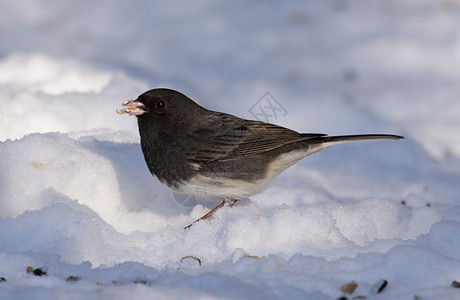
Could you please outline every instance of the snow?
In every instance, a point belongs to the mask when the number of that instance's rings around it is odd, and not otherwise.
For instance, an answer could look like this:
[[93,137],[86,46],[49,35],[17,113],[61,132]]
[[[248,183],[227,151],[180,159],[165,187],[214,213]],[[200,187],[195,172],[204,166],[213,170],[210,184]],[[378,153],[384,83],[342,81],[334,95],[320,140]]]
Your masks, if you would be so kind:
[[[354,281],[359,285],[349,299],[358,296],[379,299],[458,299],[460,291],[450,286],[454,280],[460,281],[460,134],[460,110],[458,78],[460,74],[460,4],[455,1],[346,1],[250,3],[199,1],[160,4],[149,1],[40,1],[12,1],[0,3],[0,172],[0,279],[0,299],[96,299],[267,298],[336,299],[345,295],[339,287]],[[121,103],[157,86],[178,89],[205,107],[253,119],[252,107],[267,104],[267,91],[283,114],[272,115],[270,121],[303,132],[324,132],[332,135],[362,133],[394,133],[406,136],[403,141],[371,141],[335,146],[304,159],[280,175],[268,190],[217,212],[211,219],[194,224],[189,230],[182,229],[216,205],[174,195],[149,174],[141,153],[135,117],[115,114]],[[382,293],[372,295],[381,279],[389,281]],[[26,272],[27,266],[47,272],[42,277]]]

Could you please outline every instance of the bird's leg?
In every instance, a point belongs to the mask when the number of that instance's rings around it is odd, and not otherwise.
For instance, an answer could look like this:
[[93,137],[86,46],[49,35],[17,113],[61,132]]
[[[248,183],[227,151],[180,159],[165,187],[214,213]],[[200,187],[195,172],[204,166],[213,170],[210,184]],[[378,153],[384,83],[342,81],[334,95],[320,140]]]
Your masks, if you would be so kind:
[[207,219],[213,215],[218,209],[222,208],[225,204],[225,200],[217,206],[206,214],[200,218],[196,220],[192,223],[184,228],[184,229],[188,229],[189,228],[195,223],[201,220],[203,220]]
[[234,203],[238,201],[238,199],[230,198],[225,198],[220,204],[206,214],[200,218],[196,220],[191,224],[185,227],[184,229],[188,229],[189,228],[195,223],[201,220],[205,220],[211,217],[217,210],[221,208],[226,204],[228,204],[229,207],[231,207],[235,204]]

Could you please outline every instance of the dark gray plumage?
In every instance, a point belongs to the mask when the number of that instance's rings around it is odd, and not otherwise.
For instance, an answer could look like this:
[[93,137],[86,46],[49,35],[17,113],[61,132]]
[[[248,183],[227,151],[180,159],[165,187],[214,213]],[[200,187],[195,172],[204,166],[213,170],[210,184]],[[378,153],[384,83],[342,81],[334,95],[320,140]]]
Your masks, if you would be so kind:
[[150,172],[175,192],[193,195],[196,188],[204,188],[209,196],[214,196],[230,203],[239,198],[251,196],[260,192],[280,173],[304,157],[338,143],[374,139],[402,139],[397,135],[375,134],[340,136],[328,136],[324,134],[308,133],[299,133],[283,127],[258,121],[247,120],[231,115],[208,110],[200,106],[184,95],[176,91],[167,89],[153,89],[142,94],[135,100],[124,102],[125,108],[121,111],[137,116],[143,154]]

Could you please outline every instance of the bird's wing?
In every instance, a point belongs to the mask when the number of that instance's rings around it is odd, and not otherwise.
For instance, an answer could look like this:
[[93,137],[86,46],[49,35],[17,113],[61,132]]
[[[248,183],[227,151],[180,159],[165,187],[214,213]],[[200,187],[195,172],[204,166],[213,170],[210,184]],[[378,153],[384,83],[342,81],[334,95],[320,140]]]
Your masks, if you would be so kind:
[[217,161],[228,160],[250,155],[254,155],[274,149],[293,142],[324,136],[324,134],[301,134],[289,129],[279,126],[256,121],[251,121],[242,119],[229,115],[221,113],[216,113],[215,115],[211,115],[196,129],[180,136],[176,138],[174,144],[181,149],[180,153],[185,153],[186,157],[192,162],[201,163],[209,163]]

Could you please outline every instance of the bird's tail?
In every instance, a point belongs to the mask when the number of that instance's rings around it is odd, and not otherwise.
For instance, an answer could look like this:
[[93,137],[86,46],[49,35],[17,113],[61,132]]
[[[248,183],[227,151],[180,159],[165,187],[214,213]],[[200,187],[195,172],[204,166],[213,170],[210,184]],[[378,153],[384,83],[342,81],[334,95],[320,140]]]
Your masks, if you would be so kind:
[[405,138],[399,135],[385,134],[361,134],[359,135],[354,135],[332,136],[321,136],[315,137],[309,140],[309,147],[310,149],[309,154],[317,152],[326,148],[337,144],[356,141],[371,140],[381,139],[392,140],[397,140]]
[[398,135],[386,134],[362,134],[358,135],[354,135],[334,136],[323,136],[319,138],[323,143],[334,143],[334,144],[354,141],[369,140],[379,139],[396,140],[403,139],[404,137]]

